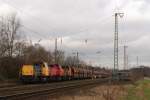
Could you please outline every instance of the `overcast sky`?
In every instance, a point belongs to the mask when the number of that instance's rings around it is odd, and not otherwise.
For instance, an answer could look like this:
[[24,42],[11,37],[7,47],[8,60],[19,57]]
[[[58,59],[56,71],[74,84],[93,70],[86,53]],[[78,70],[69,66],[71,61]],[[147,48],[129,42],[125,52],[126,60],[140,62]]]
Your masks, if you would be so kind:
[[[114,26],[114,15],[115,11],[124,12],[124,17],[119,19],[119,62],[120,68],[122,68],[123,62],[123,44],[128,46],[127,50],[129,58],[129,64],[134,65],[136,64],[136,56],[139,56],[139,64],[149,65],[150,63],[150,32],[149,34],[150,28],[150,1],[148,0],[0,0],[0,15],[6,14],[12,12],[17,12],[18,16],[23,24],[26,28],[22,27],[22,33],[19,34],[25,34],[27,40],[31,39],[34,43],[41,39],[43,40],[39,43],[46,48],[53,50],[54,48],[54,38],[58,37],[62,37],[62,45],[59,38],[59,43],[58,48],[65,51],[67,55],[72,55],[72,52],[79,51],[80,55],[78,55],[88,63],[112,67],[113,65],[113,48]],[[100,54],[96,54],[97,50],[102,52]],[[30,32],[32,30],[39,33]],[[84,42],[87,40],[87,43]]]

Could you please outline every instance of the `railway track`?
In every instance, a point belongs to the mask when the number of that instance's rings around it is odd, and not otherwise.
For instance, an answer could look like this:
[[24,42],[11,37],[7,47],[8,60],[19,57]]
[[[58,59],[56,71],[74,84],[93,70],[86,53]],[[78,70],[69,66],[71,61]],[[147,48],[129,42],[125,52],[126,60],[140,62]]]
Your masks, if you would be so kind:
[[7,81],[5,82],[0,82],[0,89],[3,88],[7,88],[5,87],[9,88],[7,87],[12,87],[20,85],[22,85],[20,82],[16,81]]
[[25,98],[30,98],[28,97],[39,95],[48,93],[49,94],[56,94],[54,93],[61,91],[59,90],[71,89],[83,86],[92,84],[103,83],[108,81],[108,79],[97,79],[93,80],[83,80],[62,82],[55,83],[43,84],[27,85],[21,86],[9,88],[6,88],[0,89],[0,100],[19,100]]
[[80,80],[74,80],[72,81],[65,81],[57,82],[45,83],[31,84],[25,84],[15,85],[11,87],[6,87],[8,86],[1,88],[0,89],[0,93],[3,92],[4,93],[6,91],[10,91],[14,90],[12,91],[22,90],[20,89],[24,90],[32,88],[38,88],[36,87],[41,88],[43,88],[44,85],[45,87],[48,86],[46,87],[55,86],[62,84],[62,85],[68,83],[66,84],[70,84],[74,83],[72,84],[82,81]]
[[31,87],[35,87],[40,86],[44,84],[45,85],[46,84],[47,85],[51,85],[55,84],[56,85],[62,83],[62,84],[66,82],[72,82],[70,83],[74,82],[78,82],[75,80],[71,80],[73,81],[63,81],[57,82],[43,83],[29,84],[24,84],[19,82],[11,83],[0,83],[0,92],[6,90],[4,91],[8,91],[14,89],[23,88],[28,87],[26,88]]
[[0,84],[0,89],[5,88],[18,86],[23,84],[20,83],[10,83],[6,84]]

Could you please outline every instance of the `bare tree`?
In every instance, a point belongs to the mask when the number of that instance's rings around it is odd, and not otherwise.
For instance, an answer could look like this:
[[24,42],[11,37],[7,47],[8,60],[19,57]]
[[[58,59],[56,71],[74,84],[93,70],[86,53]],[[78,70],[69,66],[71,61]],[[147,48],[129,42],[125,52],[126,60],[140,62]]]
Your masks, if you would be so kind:
[[15,43],[14,51],[15,49],[14,54],[15,55],[18,57],[23,57],[24,55],[24,51],[27,47],[26,43],[23,41],[19,41]]
[[20,22],[18,18],[17,19],[17,14],[15,13],[11,13],[10,15],[3,17],[2,16],[1,25],[1,29],[0,34],[1,36],[0,41],[1,45],[0,47],[2,48],[0,52],[4,54],[6,55],[4,56],[7,56],[12,57],[13,55],[13,53],[14,49],[17,36],[17,31],[18,31],[20,26]]
[[3,72],[3,76],[9,77],[10,75],[10,77],[15,76],[18,74],[13,72],[16,72],[19,67],[18,67],[20,63],[19,59],[15,58],[13,55],[15,54],[16,50],[19,50],[16,47],[18,43],[17,39],[18,35],[18,31],[20,27],[20,23],[19,18],[18,18],[16,13],[12,13],[5,15],[1,16],[0,21],[0,71],[1,75]]
[[51,63],[52,61],[52,56],[51,52],[50,52],[46,50],[41,46],[39,44],[38,48],[37,46],[30,46],[26,48],[25,47],[24,54],[25,62],[27,63],[31,63],[31,64],[38,61],[45,61]]
[[66,57],[64,64],[67,65],[77,65],[78,63],[78,59],[74,56],[70,56]]
[[65,55],[64,51],[59,51],[61,50],[57,51],[57,63],[62,64],[60,65],[64,64],[65,56]]
[[5,33],[5,26],[3,17],[2,16],[0,23],[0,58],[3,57],[7,49],[7,41],[6,43],[7,39]]

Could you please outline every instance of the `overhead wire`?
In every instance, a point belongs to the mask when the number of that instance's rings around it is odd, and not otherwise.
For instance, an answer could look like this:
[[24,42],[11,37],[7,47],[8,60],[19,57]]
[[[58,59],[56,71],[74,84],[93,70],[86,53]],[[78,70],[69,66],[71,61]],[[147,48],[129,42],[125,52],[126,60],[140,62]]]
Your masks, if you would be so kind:
[[[11,3],[7,2],[7,0],[2,0],[3,2],[14,8],[21,13],[24,13],[33,17],[34,17],[34,19],[38,20],[38,24],[40,20],[40,17],[39,19],[36,15],[36,17],[21,9],[15,6]],[[98,22],[94,24],[96,24],[102,22],[103,22],[102,24],[103,24],[105,23],[102,21],[109,21],[107,19],[111,17],[112,17],[112,15],[108,17],[105,17],[105,18],[98,21],[96,21]],[[34,33],[37,33],[38,35],[43,37],[44,35],[39,35],[41,34],[23,25],[22,26]],[[90,28],[86,28],[86,29],[76,32],[77,33],[79,34],[80,33],[90,30]],[[46,25],[47,27],[48,25],[49,24]],[[45,22],[44,24],[46,24]],[[49,28],[50,27],[48,27],[48,28]],[[44,37],[44,38],[45,38],[46,37]]]
[[[38,16],[35,16],[26,11],[19,8],[12,4],[12,3],[6,1],[8,0],[2,0],[3,2],[14,8],[20,12],[21,13],[23,13],[32,17],[37,20],[38,23],[38,25],[41,20]],[[43,24],[47,24],[47,26],[50,26],[46,23]],[[48,28],[50,27],[46,27]],[[13,0],[13,2],[14,2],[14,1]]]
[[[38,20],[38,24],[40,20],[40,19],[28,13],[23,10],[22,10],[19,8],[15,6],[8,2],[6,1],[8,0],[0,0],[3,2],[15,9],[21,13],[26,13],[24,14],[29,15],[33,17],[35,17],[33,18]],[[40,36],[40,38],[43,37],[43,38],[47,38],[45,35],[47,34],[43,35],[40,33],[24,25],[20,25],[29,31],[35,34],[36,35]],[[48,28],[49,28],[49,27],[48,26]]]
[[[6,3],[10,6],[14,8],[21,13],[24,13],[33,17],[35,17],[33,18],[38,20],[38,23],[40,19],[38,17],[37,19],[37,15],[36,17],[30,14],[29,13],[24,11],[25,10],[20,10],[22,9],[15,7],[17,6],[12,5],[12,3],[8,3],[7,0],[1,0]],[[36,35],[40,36],[41,39],[41,37],[48,38],[44,35],[40,35],[42,34],[34,30],[23,25],[21,26],[23,27]],[[101,23],[102,24],[107,23],[105,22],[109,20],[107,19],[113,16],[111,14],[111,16],[103,18],[100,20],[98,20],[95,24]],[[86,31],[91,30],[91,26],[90,28],[87,28],[83,30],[82,30],[75,33],[79,33],[78,34]],[[48,25],[47,24],[47,26],[48,26]],[[94,28],[94,25],[93,26]]]
[[[40,33],[27,27],[20,23],[20,26],[35,34],[36,35],[42,36]],[[8,19],[6,20],[11,22],[11,20]],[[0,18],[4,19],[3,18],[1,15]],[[1,20],[0,22],[2,22]],[[45,37],[45,36],[44,35],[44,37]]]
[[36,35],[40,36],[40,38],[43,37],[44,38],[48,38],[44,35],[43,35],[40,33],[34,30],[27,27],[23,25],[20,25],[32,33],[34,33]]

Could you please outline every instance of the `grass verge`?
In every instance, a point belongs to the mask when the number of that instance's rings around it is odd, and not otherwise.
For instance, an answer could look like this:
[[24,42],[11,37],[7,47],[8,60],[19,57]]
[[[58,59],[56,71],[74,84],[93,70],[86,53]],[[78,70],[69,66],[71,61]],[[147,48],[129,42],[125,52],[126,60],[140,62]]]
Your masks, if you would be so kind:
[[133,85],[131,86],[128,86],[127,90],[127,94],[124,98],[123,100],[150,100],[150,80],[149,79],[146,79],[138,81]]

